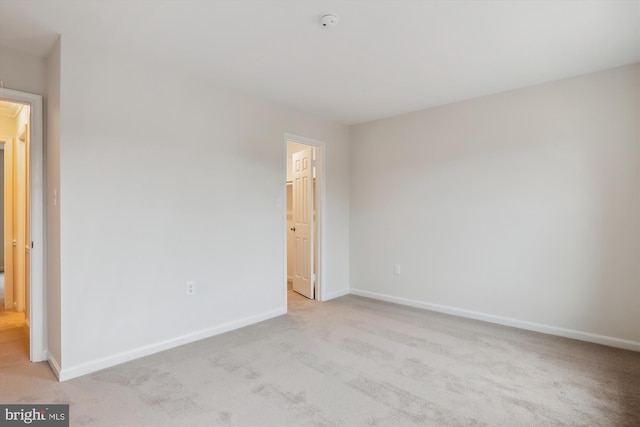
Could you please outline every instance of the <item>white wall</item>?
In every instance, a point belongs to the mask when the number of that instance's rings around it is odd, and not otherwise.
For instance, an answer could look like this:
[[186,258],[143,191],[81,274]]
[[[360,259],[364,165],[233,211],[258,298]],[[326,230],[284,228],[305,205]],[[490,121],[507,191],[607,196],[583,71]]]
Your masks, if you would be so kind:
[[0,45],[0,80],[2,80],[5,88],[37,94],[44,95],[46,90],[45,67],[45,62],[42,58],[26,53],[22,52]]
[[[284,204],[276,208],[276,199],[284,200],[285,165],[283,139],[285,131],[327,142],[327,197],[328,293],[348,290],[348,127],[231,92],[205,77],[112,54],[95,52],[65,38],[62,47],[62,73],[60,119],[60,194],[62,378],[69,378],[151,352],[284,312],[282,293],[285,285],[283,224]],[[185,282],[196,281],[197,296],[186,296]]]
[[[355,126],[351,130],[351,285],[354,292],[425,306],[435,305],[463,314],[473,312],[514,320],[521,326],[536,324],[586,333],[630,341],[623,344],[640,350],[640,201],[640,64],[486,97]],[[401,264],[401,276],[393,276],[393,263]]]
[[48,357],[55,369],[59,370],[59,364],[62,359],[61,334],[61,312],[62,308],[60,274],[60,215],[59,204],[54,198],[54,191],[59,199],[60,167],[59,149],[60,145],[60,99],[61,77],[61,42],[59,38],[46,60],[46,88],[47,92],[45,114],[46,118],[45,122],[46,142],[44,148],[44,154],[46,165],[45,192],[46,224],[45,228],[46,238],[46,257],[45,261],[46,269],[45,277],[46,281],[46,308]]

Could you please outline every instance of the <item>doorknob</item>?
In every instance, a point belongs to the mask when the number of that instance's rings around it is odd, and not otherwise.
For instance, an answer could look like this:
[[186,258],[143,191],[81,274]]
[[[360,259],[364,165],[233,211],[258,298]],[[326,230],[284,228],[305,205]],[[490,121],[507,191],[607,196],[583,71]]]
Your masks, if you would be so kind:
[[290,230],[295,232],[296,230],[296,228],[295,227],[291,227]]

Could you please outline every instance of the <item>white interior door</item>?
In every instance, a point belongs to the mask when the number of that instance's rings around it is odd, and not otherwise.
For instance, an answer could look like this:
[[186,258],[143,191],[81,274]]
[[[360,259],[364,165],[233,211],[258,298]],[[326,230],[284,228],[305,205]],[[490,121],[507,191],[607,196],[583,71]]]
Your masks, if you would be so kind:
[[292,193],[293,207],[293,223],[295,258],[295,265],[293,281],[293,290],[311,299],[314,299],[313,266],[314,255],[313,250],[313,193],[312,148],[308,147],[301,151],[294,153],[292,157],[293,189]]

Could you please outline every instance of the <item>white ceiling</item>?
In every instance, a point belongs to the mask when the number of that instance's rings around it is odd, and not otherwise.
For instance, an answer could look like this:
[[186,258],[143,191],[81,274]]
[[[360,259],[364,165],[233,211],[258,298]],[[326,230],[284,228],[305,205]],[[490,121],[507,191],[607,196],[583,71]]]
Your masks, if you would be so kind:
[[[465,1],[447,0],[146,0],[74,0],[0,0],[0,45],[46,56],[57,34],[101,49],[118,51],[137,58],[179,64],[212,77],[228,86],[348,124],[357,123],[640,61],[640,0],[469,0]],[[319,23],[320,15],[330,12],[338,14],[341,20],[336,27],[323,28]]]
[[0,100],[0,117],[9,118],[13,119],[17,117],[21,110],[24,105],[22,104],[9,102]]

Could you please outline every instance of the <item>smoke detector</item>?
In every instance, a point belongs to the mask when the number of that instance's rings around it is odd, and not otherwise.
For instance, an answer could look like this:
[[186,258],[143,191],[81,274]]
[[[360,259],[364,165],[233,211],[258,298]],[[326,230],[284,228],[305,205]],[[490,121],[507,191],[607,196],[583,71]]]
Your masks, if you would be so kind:
[[334,26],[338,23],[339,17],[335,14],[326,14],[322,16],[320,21],[322,26],[325,27],[330,26]]

